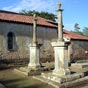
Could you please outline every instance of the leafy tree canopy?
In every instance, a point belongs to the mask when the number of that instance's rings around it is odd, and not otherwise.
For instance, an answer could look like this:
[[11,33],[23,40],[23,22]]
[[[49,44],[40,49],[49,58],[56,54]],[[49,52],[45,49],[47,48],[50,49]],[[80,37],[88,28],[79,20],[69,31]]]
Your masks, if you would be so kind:
[[83,32],[84,35],[88,37],[88,27],[84,27]]
[[48,19],[54,21],[56,21],[57,18],[55,14],[46,12],[41,11],[43,12],[33,11],[35,10],[31,11],[22,10],[22,11],[19,12],[19,13],[31,16],[33,16],[34,12],[37,16],[39,16],[43,18]]
[[77,32],[81,31],[80,30],[79,24],[77,23],[75,23],[74,27],[74,31]]
[[74,31],[70,31],[81,35],[84,35],[82,31],[80,31],[80,28],[78,23],[75,23],[74,26]]
[[84,36],[87,36],[88,38],[88,27],[85,27],[81,30],[83,31],[81,31],[78,23],[75,23],[74,27],[74,31],[70,31]]

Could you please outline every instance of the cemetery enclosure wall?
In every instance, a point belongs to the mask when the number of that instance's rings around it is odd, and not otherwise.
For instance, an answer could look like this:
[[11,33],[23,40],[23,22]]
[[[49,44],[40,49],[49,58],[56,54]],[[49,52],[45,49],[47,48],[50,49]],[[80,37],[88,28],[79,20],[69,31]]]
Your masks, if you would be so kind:
[[78,40],[72,40],[71,42],[71,46],[73,55],[73,59],[78,60],[80,60],[83,59],[81,60],[85,59],[83,60],[88,59],[88,53],[85,51],[88,51],[88,41]]

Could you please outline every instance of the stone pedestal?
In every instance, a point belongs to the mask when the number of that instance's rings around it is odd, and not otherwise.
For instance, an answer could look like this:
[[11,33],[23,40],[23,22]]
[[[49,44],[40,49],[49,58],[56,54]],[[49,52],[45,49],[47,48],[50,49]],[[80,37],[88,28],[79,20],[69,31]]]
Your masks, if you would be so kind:
[[68,57],[67,48],[68,50],[66,42],[54,42],[52,43],[51,43],[54,48],[55,64],[55,68],[53,72],[54,75],[58,76],[62,76],[69,75],[70,74],[70,70],[68,68]]
[[39,48],[37,44],[35,45],[31,45],[29,46],[30,52],[30,61],[28,65],[28,68],[36,70],[34,69],[36,69],[40,68],[39,57],[40,53],[39,52]]
[[45,74],[47,73],[43,73],[42,76],[42,77],[47,79],[50,80],[51,80],[58,83],[62,83],[66,81],[70,75],[70,70],[68,68],[68,45],[70,42],[59,41],[57,42],[53,42],[51,43],[54,48],[54,52],[55,62],[55,68],[52,73],[48,74],[50,73]]

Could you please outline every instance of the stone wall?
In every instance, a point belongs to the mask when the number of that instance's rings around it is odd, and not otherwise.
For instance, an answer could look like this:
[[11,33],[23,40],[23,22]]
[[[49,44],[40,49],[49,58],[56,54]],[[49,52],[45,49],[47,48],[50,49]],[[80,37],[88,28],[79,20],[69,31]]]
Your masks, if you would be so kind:
[[85,53],[85,51],[88,51],[88,41],[82,41],[78,40],[80,41],[74,40],[72,40],[71,43],[69,50],[72,52],[69,52],[69,57],[72,53],[74,55],[70,58],[73,60],[82,60],[85,59],[83,60],[88,59],[88,54]]
[[[32,33],[33,29],[32,25],[21,24],[6,22],[0,22],[0,52],[3,52],[4,54],[4,58],[17,58],[15,59],[22,58],[27,58],[28,60],[29,56],[29,50],[28,46],[32,41]],[[53,51],[53,47],[51,46],[51,42],[54,41],[56,41],[57,37],[57,30],[53,28],[38,26],[37,27],[37,34],[38,40],[37,38],[38,43],[43,44],[41,48],[40,49],[40,54],[41,60],[45,61],[44,60],[46,57],[46,60],[50,58],[53,60],[53,56],[54,52]],[[88,52],[88,41],[83,41],[71,40],[71,45],[69,47],[69,62],[70,60],[70,54],[73,53],[73,58],[71,59],[84,59],[86,58],[85,55],[88,56],[85,53],[86,49]],[[9,32],[13,32],[15,35],[14,51],[15,52],[8,52],[7,45],[7,35]],[[72,48],[72,52],[71,50]]]
[[[0,51],[4,53],[5,58],[8,58],[6,57],[11,58],[29,58],[29,50],[28,46],[32,41],[32,33],[33,29],[32,25],[20,24],[4,22],[0,22]],[[37,38],[38,43],[43,44],[41,48],[40,47],[41,51],[40,49],[41,53],[40,54],[41,58],[45,58],[49,55],[52,54],[53,51],[51,51],[52,49],[51,43],[53,39],[56,39],[57,33],[56,29],[52,28],[45,27],[39,26],[37,28],[37,34],[38,40]],[[7,34],[10,32],[14,33],[15,37],[14,50],[13,54],[10,52],[8,51],[7,46]],[[12,54],[12,57],[11,55]]]

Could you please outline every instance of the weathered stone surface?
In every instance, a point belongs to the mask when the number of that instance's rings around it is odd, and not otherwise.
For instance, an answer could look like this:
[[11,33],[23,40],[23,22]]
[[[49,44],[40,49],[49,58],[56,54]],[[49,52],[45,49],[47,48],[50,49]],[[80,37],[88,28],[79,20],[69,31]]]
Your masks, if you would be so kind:
[[[35,14],[34,14],[34,21],[33,21],[33,38],[32,38],[33,39],[31,45],[29,46],[30,57],[29,57],[30,58],[30,62],[29,61],[28,68],[30,68],[28,69],[30,74],[36,74],[39,71],[39,68],[40,68],[40,61],[39,60],[40,59],[40,52],[39,51],[40,51],[40,47],[38,46],[38,44],[37,44],[37,26],[36,27],[37,20]],[[30,71],[29,69],[31,69]],[[37,70],[38,70],[38,71]],[[37,72],[36,71],[37,71]]]
[[66,76],[70,74],[70,70],[68,68],[68,54],[67,56],[68,52],[67,54],[68,50],[68,44],[66,44],[66,43],[63,39],[63,27],[62,12],[63,11],[60,7],[61,7],[61,3],[59,3],[58,6],[59,7],[58,11],[58,21],[59,19],[58,24],[58,37],[57,42],[53,42],[51,43],[54,48],[54,52],[55,62],[55,69],[54,69],[52,74],[50,75],[48,75],[47,79],[57,82],[61,83],[65,81],[64,75],[65,76]]
[[[17,46],[15,46],[13,47],[18,49],[15,51],[19,54],[14,57],[17,58],[29,58],[28,48],[28,44],[31,43],[32,39],[33,26],[29,24],[29,25],[17,23],[5,22],[0,22],[0,29],[1,27],[0,32],[0,51],[2,51],[4,53],[8,51],[7,48],[7,35],[9,32],[13,32],[15,34],[16,38],[16,40]],[[50,52],[52,48],[50,43],[52,42],[50,41],[56,41],[57,37],[57,28],[51,28],[39,26],[37,26],[37,35],[38,39],[37,40],[41,43],[43,43],[43,46],[41,48],[41,58],[46,58],[47,56],[47,51],[50,51],[48,52],[50,56],[51,55],[53,54]],[[79,58],[83,59],[88,58],[88,54],[86,57],[85,51],[88,50],[88,41],[71,40],[71,45],[74,52],[73,60],[74,59],[81,59]],[[9,58],[6,56],[5,54],[5,58]],[[69,54],[70,56],[70,51]],[[11,58],[13,57],[8,57]],[[53,53],[53,50],[52,51]]]
[[55,64],[55,68],[53,72],[54,75],[64,75],[62,76],[70,74],[70,70],[68,68],[68,52],[67,54],[68,50],[68,49],[65,43],[66,42],[55,42],[57,43],[52,43],[52,45],[54,48]]
[[84,77],[84,74],[82,73],[79,74],[79,73],[72,74],[64,76],[56,75],[52,74],[52,72],[48,73],[42,73],[41,75],[43,78],[51,80],[58,83],[63,83],[73,81]]
[[[29,58],[28,46],[31,42],[32,40],[33,26],[29,24],[29,25],[24,24],[20,24],[7,22],[0,22],[0,29],[1,27],[0,32],[0,43],[1,41],[0,46],[0,51],[3,51],[1,52],[6,53],[8,51],[7,46],[7,35],[9,32],[13,32],[16,38],[16,42],[17,46],[15,45],[14,44],[14,48],[16,48],[16,51],[14,51],[18,53],[19,54],[14,57],[17,58]],[[37,39],[39,43],[43,43],[43,46],[41,47],[41,51],[45,50],[46,51],[51,49],[52,48],[50,43],[51,41],[51,40],[55,39],[56,41],[57,30],[56,32],[55,28],[50,28],[39,26],[37,26],[37,35],[38,39]],[[46,56],[44,53],[41,57],[42,58]],[[9,58],[7,57],[6,56],[5,54],[5,57],[6,58]],[[49,54],[51,54],[50,51]],[[43,53],[42,51],[41,54]]]
[[71,65],[70,69],[75,72],[80,72],[78,73],[83,72],[87,72],[88,70],[88,63],[75,63],[71,64]]
[[28,65],[28,68],[35,69],[40,67],[40,63],[39,58],[40,60],[39,54],[40,56],[39,52],[39,48],[36,46],[29,46],[30,50],[30,58],[29,56],[30,60],[30,61]]
[[[82,74],[75,74],[75,76],[70,76],[76,79],[73,79],[68,81],[66,80],[64,83],[59,83],[59,82],[56,82],[49,79],[47,79],[47,77],[46,77],[47,75],[51,75],[51,74],[47,74],[45,75],[45,74],[42,74],[43,76],[33,76],[33,78],[35,78],[35,79],[45,82],[45,83],[49,84],[55,87],[55,88],[65,88],[66,87],[66,88],[72,88],[72,87],[74,88],[81,85],[84,85],[88,83],[88,76],[80,78],[80,75],[82,76]],[[78,76],[76,77],[76,75]],[[44,78],[43,76],[45,76]],[[79,77],[78,77],[79,76]]]
[[40,75],[42,71],[41,69],[35,69],[37,70],[30,69],[28,72],[28,76]]
[[[66,88],[64,87],[70,88],[79,86],[84,85],[88,83],[88,76],[82,78],[69,82],[63,83],[61,86],[61,88]],[[87,87],[86,86],[86,88],[87,88]]]

